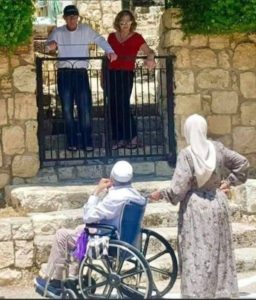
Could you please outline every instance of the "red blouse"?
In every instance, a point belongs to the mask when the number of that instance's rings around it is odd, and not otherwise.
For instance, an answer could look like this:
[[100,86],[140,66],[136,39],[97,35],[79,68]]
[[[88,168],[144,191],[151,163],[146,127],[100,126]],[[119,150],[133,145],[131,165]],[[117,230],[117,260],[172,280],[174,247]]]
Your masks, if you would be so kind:
[[118,56],[117,60],[113,61],[114,62],[109,62],[109,69],[118,70],[133,70],[135,65],[135,58],[140,48],[145,42],[145,41],[141,34],[134,32],[134,34],[126,40],[123,42],[119,42],[117,38],[115,33],[113,32],[114,33],[110,33],[108,37],[108,41],[112,48]]

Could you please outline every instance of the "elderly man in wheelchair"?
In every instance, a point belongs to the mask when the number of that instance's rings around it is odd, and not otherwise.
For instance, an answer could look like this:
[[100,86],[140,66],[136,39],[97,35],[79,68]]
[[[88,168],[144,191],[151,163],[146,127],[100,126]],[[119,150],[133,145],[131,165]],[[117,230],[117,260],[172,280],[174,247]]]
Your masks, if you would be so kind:
[[[121,299],[125,298],[136,299],[158,298],[163,296],[172,288],[177,276],[177,261],[174,251],[171,246],[162,236],[155,232],[141,227],[147,201],[139,192],[132,187],[131,182],[133,175],[132,166],[126,161],[119,161],[113,166],[109,179],[101,179],[93,194],[89,198],[84,207],[84,221],[86,225],[79,226],[74,230],[60,229],[56,232],[44,277],[36,277],[35,282],[36,291],[41,295],[49,298],[60,299]],[[159,260],[164,260],[165,269],[159,266]],[[152,249],[158,247],[159,254],[152,253]],[[159,280],[163,280],[164,284],[159,284]]]

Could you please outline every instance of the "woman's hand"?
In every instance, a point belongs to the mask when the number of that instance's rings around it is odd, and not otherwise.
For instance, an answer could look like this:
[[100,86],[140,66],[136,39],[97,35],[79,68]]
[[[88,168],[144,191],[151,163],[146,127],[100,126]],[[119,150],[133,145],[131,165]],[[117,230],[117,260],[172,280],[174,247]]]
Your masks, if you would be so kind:
[[144,61],[144,66],[146,67],[150,70],[154,69],[156,65],[155,57],[155,53],[154,52],[147,44],[148,43],[145,43],[141,46],[139,51],[142,51],[146,56],[147,54],[147,58]]
[[145,67],[146,67],[150,70],[154,69],[156,67],[156,63],[154,58],[149,58],[145,59],[144,63]]
[[156,202],[162,198],[162,195],[160,191],[156,191],[154,192],[153,192],[148,196],[149,200],[149,202]]
[[221,181],[220,190],[222,191],[227,195],[229,196],[230,194],[230,187],[229,183],[225,180],[223,180]]
[[111,62],[115,61],[117,59],[117,55],[113,52],[111,52],[107,54],[107,56],[110,61]]

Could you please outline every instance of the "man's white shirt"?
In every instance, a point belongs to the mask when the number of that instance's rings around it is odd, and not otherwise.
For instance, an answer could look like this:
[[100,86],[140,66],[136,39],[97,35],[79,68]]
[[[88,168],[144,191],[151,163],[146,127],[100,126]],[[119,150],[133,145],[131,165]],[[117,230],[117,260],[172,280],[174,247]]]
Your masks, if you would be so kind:
[[100,222],[105,224],[114,225],[119,230],[120,219],[122,210],[124,205],[131,201],[143,205],[145,204],[146,200],[137,190],[131,187],[131,185],[123,186],[111,187],[106,195],[101,201],[100,197],[92,195],[89,197],[88,201],[84,206],[84,219],[83,217],[85,223],[95,223]]
[[[75,57],[89,57],[89,45],[93,43],[97,44],[100,47],[108,54],[109,53],[114,52],[110,45],[105,39],[105,38],[95,31],[89,25],[85,24],[78,24],[77,28],[73,31],[69,31],[65,25],[55,28],[48,38],[47,43],[54,41],[58,44],[58,57],[62,58]],[[70,60],[68,61],[58,61],[58,68],[88,68],[88,60]]]

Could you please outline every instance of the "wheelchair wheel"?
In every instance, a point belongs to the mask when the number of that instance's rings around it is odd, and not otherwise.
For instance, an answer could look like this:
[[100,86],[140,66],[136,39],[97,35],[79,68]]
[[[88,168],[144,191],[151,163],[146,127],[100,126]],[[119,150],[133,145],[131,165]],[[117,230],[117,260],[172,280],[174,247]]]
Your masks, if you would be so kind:
[[[147,262],[141,253],[134,247],[127,243],[116,240],[110,240],[109,243],[108,255],[102,255],[100,259],[94,259],[89,257],[85,257],[80,266],[79,273],[79,286],[81,293],[84,298],[95,299],[145,299],[150,298],[152,291],[152,277],[150,269]],[[81,279],[86,275],[87,277],[87,284]]]
[[173,286],[175,282],[177,277],[178,267],[177,259],[174,251],[168,241],[159,234],[151,230],[146,229],[142,229],[142,246],[141,251],[144,256],[149,264],[153,279],[152,298],[161,298],[170,291]]
[[65,289],[63,293],[62,294],[62,298],[60,299],[77,299],[77,297],[74,291],[70,289]]

